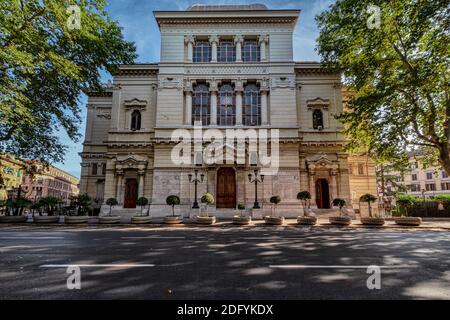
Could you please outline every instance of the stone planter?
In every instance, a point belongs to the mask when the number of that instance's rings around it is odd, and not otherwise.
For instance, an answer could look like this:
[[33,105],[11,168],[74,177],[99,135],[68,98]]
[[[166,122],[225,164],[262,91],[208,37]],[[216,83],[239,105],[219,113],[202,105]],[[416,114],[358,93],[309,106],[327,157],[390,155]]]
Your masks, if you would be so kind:
[[385,220],[384,218],[374,217],[364,217],[360,219],[362,224],[364,225],[375,226],[382,226],[385,224]]
[[121,217],[119,216],[112,215],[110,216],[100,216],[99,219],[99,224],[116,224],[120,223],[121,219]]
[[330,224],[335,225],[343,226],[347,226],[351,224],[351,218],[347,216],[342,216],[338,217],[329,217],[329,220]]
[[422,222],[422,219],[419,217],[399,217],[394,220],[397,225],[408,226],[420,226]]
[[0,223],[23,223],[27,222],[28,218],[29,217],[25,216],[21,215],[23,216],[0,216]]
[[285,218],[281,216],[267,216],[264,218],[266,226],[267,225],[283,225]]
[[297,223],[300,225],[315,225],[317,222],[317,217],[313,216],[299,216],[297,219]]
[[67,224],[83,224],[88,223],[88,216],[65,216],[64,219],[64,223]]
[[183,223],[183,218],[182,220],[181,216],[165,216],[163,222],[165,224],[169,224],[173,225],[174,224],[179,224]]
[[150,216],[133,216],[131,219],[131,223],[134,224],[146,224],[151,222],[151,220],[152,220]]
[[245,216],[235,215],[232,220],[232,224],[237,225],[248,225],[250,224],[252,220],[250,216]]
[[40,223],[44,224],[49,223],[58,223],[60,219],[60,217],[58,216],[34,216],[33,218],[33,222],[36,223]]
[[207,216],[209,217],[203,216],[198,216],[195,218],[195,222],[198,224],[207,225],[211,225],[215,223],[216,223],[216,217],[212,216]]

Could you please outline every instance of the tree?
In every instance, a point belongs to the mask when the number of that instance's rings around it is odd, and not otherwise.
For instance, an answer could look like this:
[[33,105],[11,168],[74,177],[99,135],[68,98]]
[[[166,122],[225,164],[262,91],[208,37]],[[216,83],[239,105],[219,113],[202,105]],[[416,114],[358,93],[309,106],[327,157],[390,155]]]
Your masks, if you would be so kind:
[[[311,198],[311,195],[309,191],[302,191],[297,194],[297,199],[300,200],[301,200],[303,207],[304,214],[306,217],[306,207],[308,202]],[[308,207],[309,209],[309,206]]]
[[240,212],[240,216],[243,217],[244,217],[244,213],[246,208],[245,205],[246,204],[240,203],[237,206],[237,207]]
[[326,11],[316,17],[319,26],[318,51],[322,58],[324,66],[334,71],[343,72],[345,82],[352,94],[347,109],[337,117],[344,123],[345,131],[349,139],[348,150],[353,151],[370,150],[371,156],[380,161],[388,161],[400,168],[406,165],[408,151],[419,149],[426,151],[426,162],[433,164],[439,163],[450,175],[450,95],[449,91],[450,75],[450,5],[448,0],[421,1],[411,0],[384,1],[380,0],[339,0]]
[[145,197],[141,197],[137,199],[137,206],[138,204],[141,208],[141,212],[140,214],[141,216],[143,215],[142,210],[143,212],[143,207],[147,205],[149,202],[149,200]]
[[333,206],[335,206],[339,207],[340,215],[342,215],[342,210],[343,208],[346,204],[346,200],[341,198],[337,198],[333,199],[333,203],[332,201]]
[[38,159],[49,162],[62,160],[67,147],[58,139],[63,130],[71,140],[77,141],[80,136],[78,130],[81,121],[80,116],[79,98],[83,91],[97,90],[101,92],[100,69],[112,73],[116,70],[118,64],[132,63],[136,56],[134,44],[124,40],[121,29],[116,21],[111,21],[105,9],[106,0],[61,1],[57,0],[0,0],[0,78],[0,152],[12,153],[20,158]]
[[78,195],[70,197],[71,204],[77,208],[77,210],[76,214],[79,216],[85,215],[89,212],[91,205],[92,201],[90,196],[86,193],[83,193]]
[[415,196],[407,195],[398,195],[396,198],[396,203],[399,207],[404,209],[406,217],[407,215],[408,217],[408,208],[412,206],[417,198]]
[[201,198],[201,203],[204,203],[206,207],[205,212],[206,210],[206,217],[208,217],[209,216],[208,211],[208,205],[211,205],[215,203],[215,199],[213,195],[212,194],[207,192],[208,193],[203,194],[203,196]]
[[371,194],[365,194],[361,196],[359,200],[362,202],[366,202],[368,203],[369,213],[369,217],[372,217],[371,203],[376,201],[377,199],[377,197]]
[[118,205],[118,203],[117,199],[113,198],[110,198],[106,200],[106,205],[107,205],[110,207],[109,214],[107,215],[111,215],[112,211],[112,207]]
[[272,212],[272,216],[276,216],[275,215],[276,206],[281,202],[281,197],[279,196],[272,196],[270,199],[270,203],[274,204],[273,205]]
[[174,195],[169,195],[166,199],[166,204],[172,207],[172,215],[174,218],[175,214],[174,209],[175,205],[179,205],[180,203],[180,198],[178,196]]

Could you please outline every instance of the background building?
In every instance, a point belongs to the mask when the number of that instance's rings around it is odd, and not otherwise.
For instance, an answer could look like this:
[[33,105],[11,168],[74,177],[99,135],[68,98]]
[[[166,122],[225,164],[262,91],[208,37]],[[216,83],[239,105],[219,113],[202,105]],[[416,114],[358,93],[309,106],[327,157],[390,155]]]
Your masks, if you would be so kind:
[[5,154],[0,154],[0,200],[6,200],[10,194],[20,186],[23,177],[22,162],[14,158],[13,156]]
[[[344,150],[345,139],[341,133],[343,127],[333,116],[343,110],[341,76],[327,71],[315,62],[293,62],[293,33],[300,10],[270,10],[263,5],[225,6],[194,5],[185,11],[154,12],[161,34],[161,61],[156,64],[122,65],[114,76],[113,83],[102,92],[89,92],[87,123],[82,157],[81,190],[102,201],[112,197],[117,198],[119,205],[115,208],[122,214],[135,211],[137,197],[144,196],[150,199],[152,215],[164,215],[168,213],[165,198],[170,194],[179,195],[182,202],[178,209],[185,215],[190,209],[194,196],[194,185],[188,182],[195,169],[205,178],[199,185],[199,194],[209,191],[216,197],[216,205],[212,210],[217,216],[232,217],[239,202],[251,208],[255,200],[254,185],[248,179],[248,175],[264,166],[260,162],[252,160],[251,150],[245,149],[244,163],[205,164],[194,151],[190,156],[193,160],[190,165],[173,163],[171,156],[174,145],[170,135],[177,129],[184,129],[193,136],[194,124],[199,122],[204,129],[213,128],[224,132],[229,128],[252,129],[279,129],[279,169],[276,175],[267,175],[257,190],[264,210],[270,211],[269,197],[273,195],[281,195],[282,203],[278,206],[285,216],[297,216],[301,210],[296,195],[301,190],[311,191],[313,207],[328,211],[333,198],[339,197],[351,201],[354,187],[359,191],[376,189],[375,179],[367,180],[368,176],[374,175],[373,167],[367,166],[363,175],[354,175],[356,180],[352,184],[349,172],[349,156]],[[236,148],[234,144],[223,148]]]

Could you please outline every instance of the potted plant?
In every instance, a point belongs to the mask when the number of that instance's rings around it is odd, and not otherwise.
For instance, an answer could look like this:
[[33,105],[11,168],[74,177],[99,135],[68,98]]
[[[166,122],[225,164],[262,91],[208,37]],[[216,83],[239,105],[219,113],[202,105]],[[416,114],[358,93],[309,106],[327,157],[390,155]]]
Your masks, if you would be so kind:
[[44,215],[43,215],[41,211],[39,211],[39,215],[35,216],[34,214],[33,217],[33,221],[36,223],[55,223],[59,222],[59,215],[55,214],[58,208],[62,203],[62,201],[60,198],[49,196],[50,197],[45,197],[40,199],[38,202],[41,208],[44,208],[44,211],[48,214]]
[[91,197],[87,193],[83,193],[76,196],[71,197],[70,202],[71,200],[71,206],[74,210],[69,211],[69,214],[64,217],[64,223],[69,224],[80,224],[88,222],[88,215],[91,205]]
[[27,215],[24,215],[24,209],[31,206],[32,202],[25,198],[19,197],[21,198],[7,200],[5,204],[6,208],[5,215],[0,217],[0,223],[22,223],[27,221],[28,217]]
[[99,216],[99,223],[102,224],[115,224],[120,223],[121,217],[118,215],[113,215],[112,212],[112,208],[117,205],[118,205],[118,203],[117,199],[113,198],[108,198],[110,199],[107,199],[106,203],[110,208],[108,209],[110,209],[107,215]]
[[149,200],[145,197],[139,197],[137,200],[137,205],[140,206],[140,214],[138,215],[133,216],[131,219],[131,223],[136,224],[144,224],[149,223],[151,222],[151,218],[148,213],[144,215],[143,211],[144,207],[148,205],[149,204]]
[[216,217],[214,216],[209,216],[208,209],[208,205],[211,205],[215,203],[215,201],[214,196],[210,193],[206,193],[201,197],[201,201],[205,206],[205,212],[195,218],[195,222],[199,224],[211,225],[215,223],[216,223]]
[[303,216],[301,216],[297,217],[297,223],[300,225],[314,225],[317,223],[317,219],[314,215],[314,214],[310,209],[309,202],[311,198],[311,196],[310,192],[306,191],[302,191],[297,194],[297,199],[301,201],[303,209]]
[[381,226],[385,224],[385,219],[381,217],[373,217],[371,203],[376,201],[377,197],[371,194],[365,194],[360,197],[360,202],[367,202],[368,206],[369,213],[369,217],[361,217],[361,223],[364,225]]
[[276,216],[275,213],[277,205],[281,202],[281,200],[280,196],[272,196],[270,199],[270,203],[272,203],[272,206],[271,215],[265,217],[265,224],[270,225],[282,225],[284,222],[284,217],[282,216]]
[[407,195],[400,195],[396,198],[396,202],[398,206],[402,209],[403,209],[405,215],[401,214],[403,215],[400,217],[396,217],[394,221],[397,225],[408,226],[418,226],[422,223],[422,219],[419,217],[409,217],[408,214],[408,208],[412,206],[414,204],[413,199],[413,198]]
[[335,198],[332,203],[334,207],[335,206],[339,207],[339,216],[337,216],[329,217],[329,220],[330,224],[343,226],[347,226],[351,224],[351,217],[347,215],[343,215],[343,208],[344,208],[346,204],[346,200],[341,198]]
[[164,223],[167,224],[179,224],[183,222],[182,218],[178,215],[175,215],[175,211],[174,209],[176,205],[180,205],[181,202],[179,197],[175,195],[169,195],[166,199],[166,204],[172,207],[172,215],[166,216],[164,219]]
[[240,214],[238,215],[234,215],[232,221],[233,224],[238,225],[247,225],[251,222],[251,218],[249,215],[245,215],[245,205],[241,203],[239,203],[237,207],[240,212]]

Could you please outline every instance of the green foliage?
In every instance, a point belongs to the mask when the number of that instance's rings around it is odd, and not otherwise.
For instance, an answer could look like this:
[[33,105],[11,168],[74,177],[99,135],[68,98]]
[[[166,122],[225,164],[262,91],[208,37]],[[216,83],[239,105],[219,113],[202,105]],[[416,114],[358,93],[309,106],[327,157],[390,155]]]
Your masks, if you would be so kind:
[[297,194],[297,199],[300,200],[307,200],[311,199],[311,195],[310,192],[306,191],[302,191]]
[[166,199],[166,204],[172,206],[172,216],[176,216],[175,215],[174,209],[175,205],[179,205],[180,203],[180,198],[178,196],[174,195],[169,195]]
[[114,206],[118,204],[118,203],[117,199],[114,198],[110,198],[106,200],[106,204],[109,206]]
[[[425,159],[429,164],[438,162],[446,171],[450,173],[450,125],[450,98],[448,86],[450,75],[449,61],[450,51],[450,8],[448,0],[421,1],[412,0],[386,1],[358,0],[341,0],[335,2],[329,9],[316,17],[319,26],[318,51],[322,58],[324,66],[334,71],[343,72],[346,84],[352,96],[345,111],[337,117],[344,125],[349,141],[348,147],[350,151],[370,151],[372,157],[379,161],[386,161],[399,166],[407,164],[408,158],[408,151],[420,148],[424,150]],[[380,26],[374,28],[368,27],[374,15],[367,7],[374,4],[380,8]]]
[[85,215],[89,213],[91,209],[90,210],[91,204],[91,198],[87,193],[83,193],[76,196],[70,197],[71,205],[77,207],[77,215]]
[[370,203],[371,202],[375,202],[378,198],[375,196],[371,194],[365,194],[361,196],[359,200],[362,202],[366,202]]
[[238,207],[238,210],[245,210],[246,208],[244,204],[240,203],[239,203],[237,207]]
[[343,208],[346,204],[346,200],[341,198],[337,198],[333,199],[333,203],[332,201],[333,206],[338,206],[336,207]]
[[[101,90],[100,77],[101,70],[113,73],[117,70],[117,65],[131,63],[136,56],[134,44],[125,41],[118,23],[110,19],[105,9],[106,0],[61,1],[57,0],[0,0],[0,77],[0,152],[7,152],[23,158],[38,159],[49,161],[62,161],[67,148],[59,138],[64,131],[71,140],[77,141],[80,135],[78,131],[81,120],[80,116],[79,97],[83,91]],[[80,10],[81,28],[70,30],[68,22],[73,21],[74,12],[66,9],[71,5],[77,5]]]
[[270,199],[270,203],[277,205],[278,204],[282,201],[281,200],[280,196],[272,196]]
[[433,200],[437,200],[450,201],[450,194],[438,194],[436,195],[435,195],[431,197]]
[[205,193],[201,198],[201,202],[208,205],[214,204],[215,200],[213,195],[210,193]]
[[395,197],[397,204],[400,201],[409,200],[411,202],[415,202],[420,200],[419,198],[413,195],[405,194],[397,194]]
[[60,205],[64,202],[59,198],[50,196],[49,197],[45,197],[40,199],[38,202],[38,203],[40,206],[45,208],[49,216],[53,216],[55,212],[59,205]]
[[149,202],[149,200],[145,197],[139,197],[137,200],[137,205],[142,206],[146,206]]

